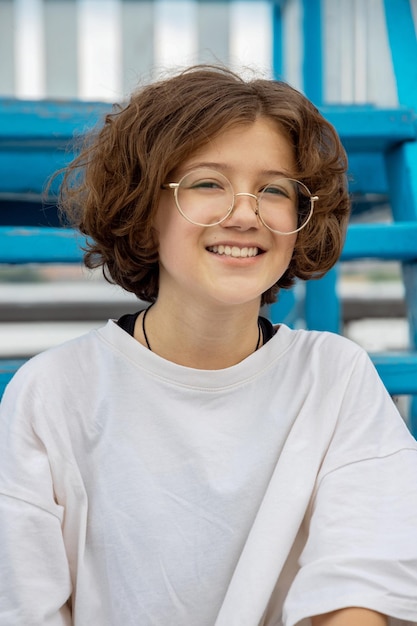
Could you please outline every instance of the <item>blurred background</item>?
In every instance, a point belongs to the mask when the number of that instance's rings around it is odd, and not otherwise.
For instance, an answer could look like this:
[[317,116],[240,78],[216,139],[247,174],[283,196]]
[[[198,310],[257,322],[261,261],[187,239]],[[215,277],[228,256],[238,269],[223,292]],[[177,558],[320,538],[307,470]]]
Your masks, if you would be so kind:
[[[237,69],[249,68],[268,76],[278,73],[297,88],[303,89],[302,68],[305,55],[315,55],[315,47],[323,45],[324,69],[324,100],[329,103],[370,103],[388,106],[398,103],[385,22],[383,0],[321,0],[322,25],[318,31],[316,21],[311,22],[311,40],[314,48],[303,51],[303,2],[299,0],[8,0],[0,0],[0,95],[22,98],[73,98],[113,101],[124,99],[137,84],[156,77],[167,70],[203,61],[223,62]],[[273,29],[277,10],[280,14],[283,52],[277,69],[273,46]],[[417,1],[411,0],[412,13],[417,14]],[[318,5],[312,0],[311,7]]]

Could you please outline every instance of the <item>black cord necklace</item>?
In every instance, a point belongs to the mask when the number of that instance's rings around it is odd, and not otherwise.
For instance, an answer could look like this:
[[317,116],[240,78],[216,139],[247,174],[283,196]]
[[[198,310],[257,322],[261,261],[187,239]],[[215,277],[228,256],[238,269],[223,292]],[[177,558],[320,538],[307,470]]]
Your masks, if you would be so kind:
[[[146,317],[150,309],[151,307],[152,309],[153,304],[151,304],[144,312],[142,318],[142,330],[143,334],[146,344],[147,348],[152,352],[152,349],[149,342],[145,327],[145,323]],[[256,346],[254,352],[258,350],[261,344],[262,328],[258,317],[258,338]]]
[[152,304],[144,311],[142,319],[142,330],[145,341],[148,349],[152,352],[152,350],[146,333],[145,326],[145,319],[151,307],[152,309],[153,304]]

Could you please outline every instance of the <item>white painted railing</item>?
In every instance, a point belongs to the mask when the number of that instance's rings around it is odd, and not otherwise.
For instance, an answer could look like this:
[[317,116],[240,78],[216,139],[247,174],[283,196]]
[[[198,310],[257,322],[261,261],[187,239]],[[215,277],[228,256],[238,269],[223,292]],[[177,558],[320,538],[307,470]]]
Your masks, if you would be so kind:
[[271,3],[267,0],[248,2],[224,2],[181,0],[1,0],[0,5],[0,94],[27,98],[50,97],[80,97],[86,99],[114,100],[127,93],[140,81],[145,80],[169,68],[205,61],[252,65],[269,75],[272,54]]
[[[284,78],[301,89],[302,37],[300,0],[233,0],[229,2],[215,0],[0,0],[0,97],[39,98],[47,97],[116,100],[124,97],[139,82],[147,81],[165,70],[202,61],[220,61],[238,69],[248,66],[268,76],[272,75],[272,7],[275,1],[283,6],[284,38]],[[370,102],[387,106],[396,105],[396,92],[381,0],[322,0],[325,99],[329,102],[358,103]],[[413,12],[417,16],[417,0],[412,0]]]

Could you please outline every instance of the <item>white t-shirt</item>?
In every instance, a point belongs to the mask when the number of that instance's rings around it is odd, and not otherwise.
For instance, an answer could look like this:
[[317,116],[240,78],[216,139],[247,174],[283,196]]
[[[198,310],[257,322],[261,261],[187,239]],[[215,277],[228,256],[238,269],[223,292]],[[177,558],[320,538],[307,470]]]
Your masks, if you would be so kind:
[[266,345],[237,365],[217,372],[180,367],[153,354],[111,321],[104,328],[35,357],[19,371],[7,389],[0,410],[0,626],[289,626],[310,624],[309,616],[349,606],[367,607],[392,616],[391,624],[417,624],[417,446],[392,403],[365,352],[349,341],[333,334],[290,330],[284,325]]

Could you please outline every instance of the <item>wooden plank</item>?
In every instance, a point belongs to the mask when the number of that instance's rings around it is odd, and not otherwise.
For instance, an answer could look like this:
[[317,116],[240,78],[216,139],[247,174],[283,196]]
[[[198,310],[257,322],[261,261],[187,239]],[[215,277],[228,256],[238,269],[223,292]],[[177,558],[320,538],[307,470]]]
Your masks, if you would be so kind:
[[378,224],[350,224],[341,258],[346,261],[357,259],[374,258],[385,260],[395,260],[408,261],[417,260],[417,221],[415,222],[400,222],[388,224],[376,223]]
[[122,85],[123,93],[127,96],[143,78],[150,78],[151,69],[155,63],[154,56],[155,36],[154,32],[155,22],[155,1],[121,0],[121,27],[123,35],[121,39],[122,53]]
[[[332,103],[341,102],[341,89],[342,79],[345,80],[348,75],[352,61],[351,56],[344,57],[344,69],[343,73],[340,71],[343,41],[341,35],[340,21],[339,17],[340,13],[340,0],[323,0],[323,11],[324,15],[323,32],[323,63],[324,85],[323,89],[325,102]],[[347,33],[347,26],[344,35],[344,37]]]
[[4,392],[5,387],[9,382],[12,377],[16,372],[23,364],[25,360],[0,360],[0,400]]
[[349,190],[351,194],[356,194],[363,195],[367,194],[386,195],[385,204],[389,203],[388,196],[388,188],[384,155],[380,152],[373,153],[362,152],[358,153],[349,153],[349,168],[348,172]]
[[[411,261],[417,259],[417,222],[413,222],[386,224],[356,224],[349,227],[341,259],[346,261],[371,258],[380,259],[384,261],[391,260]],[[337,281],[337,268],[334,268],[320,280],[307,282],[306,289],[305,320],[308,328],[319,330],[329,330],[337,333],[341,333],[341,320],[340,301],[337,295],[336,285]],[[317,304],[327,302],[325,307]]]
[[[396,106],[397,102],[391,57],[385,28],[383,4],[382,0],[322,0],[323,26],[323,64],[325,100],[330,103],[361,104],[366,102],[386,106]],[[314,29],[310,34],[314,37]]]
[[14,48],[16,56],[16,88],[15,95],[19,98],[42,98],[44,94],[44,51],[43,28],[42,0],[15,0],[14,5],[15,28],[14,33]]
[[27,263],[80,263],[82,259],[82,251],[80,247],[84,240],[71,229],[55,228],[24,228],[0,227],[0,263],[20,264]]
[[[417,109],[417,65],[413,61],[417,56],[417,42],[416,29],[410,0],[384,0],[386,24],[391,50],[399,103]],[[414,219],[417,223],[417,143],[413,142],[390,152],[388,162],[388,177],[391,190],[392,206],[392,212],[396,219]],[[403,272],[409,321],[410,345],[413,349],[417,349],[417,263],[404,265]],[[411,404],[410,411],[410,417],[413,425],[417,428],[417,393]]]
[[76,135],[82,134],[96,125],[111,108],[111,104],[100,102],[85,102],[74,100],[65,101],[45,100],[18,100],[6,98],[0,98],[0,149],[22,146],[25,150],[28,145],[36,148],[36,144],[30,144],[24,142],[43,140],[41,145],[47,144],[53,146],[71,139]]
[[96,125],[111,108],[107,103],[84,103],[77,101],[60,102],[52,101],[21,101],[10,99],[0,99],[0,193],[19,193],[42,194],[48,178],[57,170],[69,162],[75,156],[70,145],[78,142],[81,136]]
[[406,352],[402,353],[382,353],[370,355],[375,366],[383,382],[391,395],[417,395],[417,352]]
[[0,193],[0,225],[12,227],[61,227],[62,225],[55,202],[42,202],[39,194],[21,194]]
[[[35,150],[29,148],[25,151],[2,151],[0,146],[0,198],[13,200],[11,193],[20,194],[16,199],[23,200],[26,194],[29,200],[37,199],[40,203],[48,180],[52,174],[72,160],[74,153],[65,150],[65,146],[58,146],[54,149],[51,145],[49,149]],[[55,184],[52,191],[57,192]]]
[[306,328],[322,331],[329,331],[337,333],[341,333],[341,304],[340,300],[336,295],[336,287],[338,279],[339,267],[335,266],[322,278],[318,280],[311,280],[306,283],[305,314]]
[[[398,220],[414,220],[414,224],[417,224],[417,141],[404,146],[402,150],[398,149],[391,152],[388,158],[388,176],[390,187],[391,206],[394,217]],[[403,261],[414,261],[413,265],[408,263],[403,266],[403,273],[407,304],[410,329],[410,345],[417,349],[417,259],[407,258]],[[412,414],[417,423],[417,399],[413,406]],[[417,237],[414,237],[414,247],[417,248]]]
[[322,36],[323,27],[322,0],[303,0],[303,39],[304,43],[303,66],[303,77],[304,93],[319,107],[323,102],[323,80],[325,69],[323,65]]
[[272,61],[273,75],[274,79],[279,80],[283,78],[284,72],[284,23],[283,18],[284,2],[272,2],[272,29],[273,33],[272,50]]
[[410,0],[384,0],[385,16],[397,87],[398,98],[400,104],[417,108],[417,63],[413,61],[417,58],[417,43],[416,32],[411,8],[410,4]]
[[222,0],[199,0],[197,4],[198,53],[199,58],[199,62],[219,62],[227,65],[229,61],[230,19],[230,10],[229,3]]
[[354,87],[354,96],[355,102],[365,102],[369,101],[367,90],[368,86],[369,61],[368,46],[369,39],[368,32],[369,18],[367,9],[369,5],[369,1],[364,3],[363,0],[354,0],[353,6],[354,8],[354,20],[355,58],[355,64],[353,81]]
[[411,345],[417,348],[417,267],[416,263],[404,263],[403,268],[403,274],[407,305],[407,315],[409,322],[409,332]]
[[[337,17],[338,25],[338,38],[334,43],[336,49],[340,49],[337,70],[340,76],[340,89],[337,100],[343,103],[355,103],[354,82],[356,54],[354,36],[354,3],[350,0],[338,0],[338,7]],[[330,60],[333,54],[328,50],[326,58]]]
[[78,16],[78,37],[79,41],[77,53],[81,61],[79,65],[79,88],[78,93],[81,98],[107,100],[113,101],[120,98],[121,87],[120,48],[119,43],[123,36],[120,30],[119,17],[120,17],[118,0],[106,0],[102,2],[94,0],[77,1]]
[[78,44],[77,3],[72,0],[44,0],[43,8],[44,16],[45,60],[45,97],[62,98],[73,98],[78,91],[78,56],[76,52]]
[[403,299],[395,298],[389,298],[367,299],[350,296],[341,298],[342,319],[343,323],[348,323],[354,321],[366,319],[376,319],[380,318],[393,319],[391,318],[403,319],[407,317],[407,308]]
[[16,73],[15,62],[14,39],[15,28],[13,6],[13,0],[2,0],[0,3],[0,64],[0,93],[5,95],[14,94],[16,87],[15,75]]
[[377,103],[380,107],[398,106],[398,99],[397,95],[392,56],[387,33],[383,0],[355,0],[362,4],[367,14],[367,23],[366,58],[364,61],[357,55],[357,60],[359,64],[365,62],[367,65],[366,78],[367,84],[366,101]]
[[70,302],[65,301],[43,302],[38,301],[23,303],[19,302],[5,303],[0,303],[0,323],[10,322],[17,323],[26,322],[30,323],[35,322],[81,322],[102,320],[104,322],[110,318],[117,319],[123,315],[129,313],[134,313],[141,308],[139,302],[131,302],[112,300],[105,301],[99,300],[93,302],[75,299]]
[[391,109],[378,109],[371,106],[359,106],[355,107],[345,106],[326,106],[320,108],[322,113],[337,130],[346,150],[350,152],[371,152],[386,151],[406,141],[413,141],[417,140],[416,114],[413,110],[405,108]]
[[45,85],[46,97],[63,98],[73,98],[78,92],[78,55],[76,54],[78,38],[77,21],[77,4],[75,0],[44,0],[43,8],[44,12],[45,69]]

